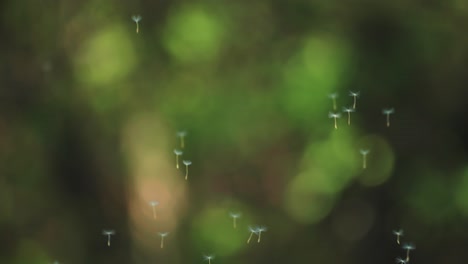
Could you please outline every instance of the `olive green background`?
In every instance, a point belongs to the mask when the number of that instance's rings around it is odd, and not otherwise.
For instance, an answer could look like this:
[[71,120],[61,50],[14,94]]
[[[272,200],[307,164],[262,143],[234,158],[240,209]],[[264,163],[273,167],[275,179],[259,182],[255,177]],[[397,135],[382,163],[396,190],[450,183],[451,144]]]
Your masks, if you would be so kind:
[[[458,263],[468,258],[464,245],[468,238],[468,177],[466,119],[468,52],[468,2],[458,0],[440,1],[307,1],[303,0],[217,1],[91,1],[6,1],[0,5],[0,263],[25,264],[53,263],[204,263],[203,255],[215,254],[211,263],[394,263],[395,257],[406,257],[391,230],[404,228],[403,242],[413,242],[417,249],[411,253],[411,263]],[[348,91],[361,91],[349,126],[345,112],[337,121],[338,130],[328,115],[333,107],[329,94],[338,92],[337,111],[354,103]],[[173,150],[181,147],[176,131],[187,130],[179,170]],[[248,243],[248,225],[264,225],[269,229]],[[388,128],[381,109],[395,107]],[[360,149],[369,149],[367,168],[363,170]],[[101,230],[115,229],[110,248]],[[235,229],[228,212],[242,212]],[[138,33],[131,15],[142,15]],[[192,160],[186,182],[183,160]],[[159,201],[154,219],[149,201]],[[161,250],[159,232],[169,232]]]

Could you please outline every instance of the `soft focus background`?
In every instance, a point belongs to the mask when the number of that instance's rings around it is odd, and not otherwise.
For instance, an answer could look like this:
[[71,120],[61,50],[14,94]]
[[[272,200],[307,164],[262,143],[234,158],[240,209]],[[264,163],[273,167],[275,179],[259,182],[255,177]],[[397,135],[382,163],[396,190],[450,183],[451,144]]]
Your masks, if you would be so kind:
[[[204,263],[203,255],[214,254],[213,263],[393,263],[396,256],[405,257],[391,231],[403,227],[405,234],[401,241],[413,242],[417,249],[411,253],[411,263],[463,263],[468,257],[468,171],[466,125],[468,87],[468,1],[418,1],[337,1],[275,0],[253,1],[117,1],[113,0],[57,1],[7,0],[0,5],[0,264],[84,263]],[[361,91],[349,127],[344,113],[335,130],[328,115],[334,105],[328,95],[336,91],[338,111],[353,104],[349,91]],[[256,237],[247,245],[248,225],[268,226],[259,244]],[[176,131],[187,131],[178,171],[173,150],[181,147]],[[396,108],[388,128],[382,108]],[[110,248],[102,229],[115,229]],[[242,212],[234,230],[229,212]],[[370,149],[364,171],[360,149]],[[139,23],[139,34],[130,16],[140,14],[143,18]],[[187,182],[182,160],[191,160]],[[161,250],[159,232],[170,232]],[[157,219],[153,219],[151,201],[157,201]]]

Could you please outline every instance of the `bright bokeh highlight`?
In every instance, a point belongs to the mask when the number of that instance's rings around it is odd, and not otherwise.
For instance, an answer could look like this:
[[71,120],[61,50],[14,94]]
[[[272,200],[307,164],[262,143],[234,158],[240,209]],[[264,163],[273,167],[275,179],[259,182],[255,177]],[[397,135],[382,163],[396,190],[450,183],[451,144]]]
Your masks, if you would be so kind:
[[359,162],[357,158],[354,154],[356,150],[354,144],[354,137],[351,129],[345,133],[341,133],[335,130],[326,140],[319,142],[310,144],[305,153],[302,162],[303,171],[292,180],[289,184],[286,191],[285,206],[289,214],[296,220],[300,222],[315,223],[324,218],[332,208],[333,202],[340,191],[344,189],[350,182],[357,173],[359,166]]
[[93,35],[84,41],[80,50],[76,55],[74,59],[76,78],[88,86],[108,89],[112,89],[127,76],[132,72],[136,65],[137,60],[135,51],[131,40],[133,36],[122,26],[118,25],[114,25],[102,28]]
[[175,10],[173,14],[170,16],[164,36],[164,43],[167,50],[175,60],[183,63],[201,61],[209,61],[216,58],[221,50],[221,46],[225,29],[223,26],[223,22],[216,14],[201,6],[193,5],[191,6],[185,6]]
[[227,256],[239,253],[246,245],[246,241],[249,235],[248,230],[244,223],[250,223],[251,219],[243,210],[242,218],[238,219],[237,228],[233,228],[232,219],[229,215],[229,211],[225,207],[211,206],[200,211],[194,219],[191,232],[192,234],[192,244],[197,246],[201,252],[208,250],[210,250],[221,256]]
[[[381,136],[377,135],[370,135],[362,138],[358,141],[360,149],[369,149],[370,152],[366,155],[367,163],[366,169],[363,169],[361,174],[359,175],[358,180],[362,185],[371,187],[380,185],[387,181],[391,176],[393,171],[395,158],[394,156],[394,152],[391,146],[385,138]],[[363,159],[361,154],[357,148],[355,155],[359,155],[361,160]]]
[[331,92],[339,92],[341,85],[346,79],[350,61],[348,48],[345,41],[337,36],[333,36],[321,34],[311,35],[304,39],[298,51],[294,53],[284,67],[282,67],[283,79],[281,90],[282,99],[287,110],[293,119],[297,120],[304,121],[302,125],[307,126],[322,118],[324,112],[327,113],[332,107],[332,103],[328,96]]

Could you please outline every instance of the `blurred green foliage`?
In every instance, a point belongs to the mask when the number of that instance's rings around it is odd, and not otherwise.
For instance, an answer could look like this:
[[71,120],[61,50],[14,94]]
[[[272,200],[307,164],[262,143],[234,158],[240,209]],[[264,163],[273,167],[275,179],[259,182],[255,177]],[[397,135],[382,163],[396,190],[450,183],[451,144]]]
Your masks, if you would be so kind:
[[337,36],[328,36],[325,34],[320,33],[313,36],[306,36],[301,42],[302,46],[297,54],[291,56],[285,67],[283,72],[284,76],[283,83],[281,87],[282,94],[280,95],[288,112],[291,119],[299,121],[299,123],[308,128],[319,120],[323,119],[323,112],[330,110],[331,101],[324,100],[323,96],[318,97],[316,94],[327,95],[342,88],[341,84],[346,82],[346,73],[350,64],[349,51],[346,50],[346,43]]
[[222,20],[216,16],[214,12],[205,11],[202,6],[186,6],[172,14],[169,15],[169,19],[165,35],[164,45],[169,53],[177,61],[184,63],[207,61],[211,61],[217,58],[222,46],[223,35],[228,32],[223,26]]
[[[233,255],[246,247],[246,235],[248,235],[245,225],[239,225],[241,226],[240,230],[233,228],[233,224],[226,208],[214,206],[198,213],[193,222],[193,227],[192,244],[196,245],[196,249],[201,252],[208,250],[211,252],[204,252],[208,255],[216,251],[216,255],[224,257]],[[243,217],[242,222],[246,221],[250,222],[252,220],[244,214]],[[238,219],[239,223],[242,220]]]
[[[397,1],[382,3],[361,0],[349,1],[207,1],[194,3],[185,1],[39,1],[6,1],[1,4],[0,92],[0,263],[138,263],[202,263],[204,254],[216,254],[213,263],[288,263],[309,261],[335,263],[370,263],[392,261],[399,254],[390,230],[403,227],[406,239],[417,244],[415,262],[447,263],[468,257],[466,250],[456,245],[467,239],[468,193],[466,114],[468,43],[464,22],[468,17],[468,6],[462,1],[435,2]],[[361,91],[349,126],[346,113],[339,118],[337,130],[328,115],[334,109],[329,94],[337,92],[338,111],[353,104],[349,91]],[[188,130],[183,158],[191,160],[189,181],[184,180],[185,169],[176,170],[173,149],[181,147],[175,134],[180,130]],[[248,225],[267,225],[261,244],[254,239],[247,245]],[[382,108],[395,107],[390,127],[386,128]],[[109,248],[101,229],[117,230]],[[237,228],[233,228],[229,211],[241,211]],[[153,219],[149,201],[158,200],[158,220]],[[158,232],[171,232],[160,250]],[[365,170],[360,149],[370,149]],[[132,14],[142,16],[137,34]]]

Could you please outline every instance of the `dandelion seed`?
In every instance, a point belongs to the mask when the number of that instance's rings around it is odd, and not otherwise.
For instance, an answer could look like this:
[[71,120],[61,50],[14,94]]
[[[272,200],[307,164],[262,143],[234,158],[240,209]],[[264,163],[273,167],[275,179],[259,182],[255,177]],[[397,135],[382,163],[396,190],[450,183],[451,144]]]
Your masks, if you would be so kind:
[[187,135],[187,131],[178,131],[176,134],[177,137],[180,138],[180,145],[182,149],[184,148],[185,144],[185,138]]
[[248,229],[250,233],[250,235],[247,241],[247,243],[250,243],[251,237],[252,239],[253,234],[257,234],[258,236],[258,233],[257,228],[250,226],[249,225]]
[[215,258],[215,256],[213,255],[204,255],[204,260],[209,262],[207,263],[210,264],[211,264],[211,260]]
[[139,33],[139,21],[141,21],[142,17],[141,15],[134,15],[133,14],[132,19],[136,24],[136,33]]
[[160,246],[162,248],[164,248],[164,239],[167,235],[168,237],[169,232],[160,232],[157,234],[161,237],[161,241]]
[[333,99],[332,100],[333,106],[333,110],[337,111],[335,110],[337,109],[336,100],[337,96],[338,98],[338,93],[334,92],[334,93],[329,94],[329,98]]
[[230,216],[233,220],[233,228],[236,228],[237,223],[236,225],[236,223],[238,218],[240,218],[242,214],[237,212],[230,212],[229,214]]
[[383,109],[382,112],[385,116],[386,114],[386,124],[388,128],[390,125],[390,115],[395,113],[395,112],[394,108],[390,108],[388,109]]
[[193,163],[189,160],[183,160],[183,163],[186,167],[186,169],[185,180],[189,179],[188,178],[188,166],[189,166]]
[[259,226],[261,227],[257,227],[258,238],[257,242],[260,243],[261,238],[261,234],[262,232],[266,232],[267,231],[267,227],[263,226]]
[[367,156],[369,152],[370,154],[370,150],[368,149],[360,149],[360,152],[363,157],[363,165],[362,163],[363,169],[366,169],[367,165]]
[[341,116],[341,114],[340,113],[336,113],[330,112],[328,116],[330,117],[328,118],[334,118],[334,126],[336,130],[337,128],[337,118],[340,118]]
[[409,262],[410,258],[409,255],[410,251],[414,250],[416,249],[414,245],[411,243],[405,243],[402,247],[402,249],[406,250],[407,253],[405,261],[408,262]]
[[396,237],[396,241],[399,246],[400,244],[400,237],[404,235],[404,231],[401,229],[397,230],[393,230],[393,233]]
[[116,231],[115,233],[115,230],[103,230],[102,233],[103,235],[107,236],[107,245],[110,246],[111,238],[112,235],[115,235]]
[[350,108],[343,107],[343,112],[347,112],[348,116],[348,120],[347,121],[349,126],[350,124],[350,118],[351,112],[355,112],[355,111],[354,109],[350,107]]
[[349,91],[349,96],[352,96],[353,98],[353,107],[351,108],[355,109],[356,107],[357,96],[358,98],[359,96],[359,92],[360,94],[359,90],[358,92]]
[[183,153],[183,151],[178,149],[174,149],[174,153],[176,156],[176,168],[179,169],[179,155],[180,157]]
[[397,257],[395,260],[396,263],[399,264],[406,264],[407,262],[407,261],[401,258]]
[[157,207],[159,204],[159,202],[157,201],[150,201],[149,204],[152,208],[153,218],[156,219],[157,219],[156,205]]

